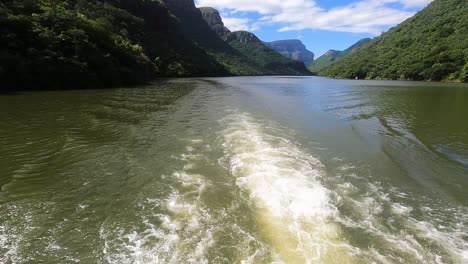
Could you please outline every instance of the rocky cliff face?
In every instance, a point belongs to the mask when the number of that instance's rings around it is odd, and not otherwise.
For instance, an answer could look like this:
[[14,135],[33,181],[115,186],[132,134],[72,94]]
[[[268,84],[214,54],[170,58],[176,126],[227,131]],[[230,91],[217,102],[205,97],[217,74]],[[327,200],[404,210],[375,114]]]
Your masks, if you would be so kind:
[[191,12],[196,13],[200,12],[196,7],[193,0],[163,0],[164,4],[171,10],[178,10],[184,12]]
[[[234,75],[264,75],[270,73],[265,69],[263,68],[248,57],[232,47],[221,38],[219,34],[209,26],[207,21],[204,18],[201,11],[195,7],[193,0],[163,0],[171,13],[177,17],[180,22],[182,31],[190,38],[194,40],[200,47],[204,49],[227,69]],[[223,31],[223,25],[220,25],[219,32]],[[216,14],[213,14],[212,19],[216,19]]]
[[220,25],[224,26],[224,24],[221,17],[219,13],[216,9],[209,7],[202,7],[198,9],[202,12],[202,14],[205,20],[211,27],[216,25]]
[[227,44],[257,64],[262,68],[266,70],[268,75],[310,75],[311,73],[307,70],[302,62],[292,60],[282,56],[267,46],[253,33],[245,31],[238,31],[232,32],[227,28],[225,26],[219,13],[216,9],[209,7],[201,7],[199,9],[204,19],[211,29],[213,31]]
[[223,38],[226,42],[237,41],[240,43],[262,43],[258,38],[257,36],[250,32],[244,31],[235,31],[237,32],[233,32],[226,34]]
[[219,13],[216,9],[209,7],[203,7],[198,9],[202,12],[202,14],[204,19],[208,24],[219,36],[223,36],[230,33],[229,29],[225,27],[221,17]]
[[250,32],[244,31],[240,31],[232,32],[227,28],[225,27],[221,17],[218,11],[211,7],[202,7],[198,9],[202,12],[202,14],[204,19],[208,24],[224,41],[229,42],[236,41],[240,43],[261,43],[257,36]]
[[280,40],[278,41],[264,43],[284,56],[291,59],[304,62],[305,65],[308,65],[312,63],[314,59],[314,53],[306,49],[305,45],[299,40]]

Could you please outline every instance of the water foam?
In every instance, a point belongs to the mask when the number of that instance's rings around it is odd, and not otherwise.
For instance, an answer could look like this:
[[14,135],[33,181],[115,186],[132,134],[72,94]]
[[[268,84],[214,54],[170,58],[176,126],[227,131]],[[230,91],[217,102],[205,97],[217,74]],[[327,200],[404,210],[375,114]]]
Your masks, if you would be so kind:
[[[207,175],[202,175],[206,164],[210,161],[206,155],[212,149],[202,140],[190,140],[185,152],[181,154],[172,156],[172,158],[180,163],[180,169],[162,176],[162,181],[157,184],[165,184],[168,191],[167,195],[152,197],[145,196],[138,202],[141,214],[137,226],[143,224],[144,227],[127,229],[119,227],[119,223],[109,223],[102,226],[99,234],[104,242],[103,252],[105,263],[212,263],[227,263],[237,260],[242,263],[258,263],[258,259],[268,259],[268,250],[240,223],[231,221],[239,205],[234,201],[232,207],[213,208],[207,203],[209,190],[216,189],[215,183],[220,185]],[[235,239],[235,243],[228,244],[232,241],[225,241],[227,237]],[[217,250],[227,250],[231,253],[219,252]]]
[[100,233],[101,237],[105,242],[103,253],[106,257],[106,261],[110,263],[209,263],[206,256],[207,250],[214,244],[213,233],[215,228],[212,224],[213,218],[208,209],[204,207],[200,201],[201,194],[209,183],[200,175],[194,175],[183,172],[175,172],[171,177],[177,180],[187,191],[183,192],[174,188],[173,192],[166,199],[146,199],[141,206],[147,208],[161,208],[162,212],[142,216],[143,230],[134,230],[130,231],[121,229],[113,230],[102,227]]
[[332,201],[330,191],[320,183],[320,179],[324,174],[324,168],[320,161],[304,151],[292,140],[288,139],[284,130],[276,126],[267,126],[260,123],[248,114],[239,114],[235,113],[222,119],[227,128],[223,131],[224,139],[224,148],[229,161],[231,174],[236,177],[236,184],[247,193],[257,208],[258,213],[257,220],[263,230],[264,236],[268,238],[274,251],[278,256],[280,262],[293,263],[325,263],[329,262],[348,263],[352,261],[352,249],[343,239],[340,235],[340,228],[332,222],[338,212]]
[[[433,209],[423,204],[427,202],[424,197],[414,197],[397,188],[384,188],[377,182],[371,183],[367,181],[366,186],[361,186],[361,195],[346,196],[349,192],[344,184],[338,184],[338,190],[345,207],[352,208],[353,214],[343,215],[336,219],[346,228],[361,232],[363,236],[372,241],[373,247],[361,251],[359,257],[369,261],[377,261],[381,263],[465,263],[467,259],[465,255],[467,244],[465,240],[467,233],[463,226],[467,218],[463,208],[444,208],[439,205],[432,204]],[[424,220],[420,216],[416,217],[418,209],[424,213]],[[416,205],[419,203],[424,205],[417,207],[409,206],[408,204]],[[439,216],[431,215],[438,211]],[[418,203],[411,200],[418,199]],[[449,222],[446,217],[451,218]]]

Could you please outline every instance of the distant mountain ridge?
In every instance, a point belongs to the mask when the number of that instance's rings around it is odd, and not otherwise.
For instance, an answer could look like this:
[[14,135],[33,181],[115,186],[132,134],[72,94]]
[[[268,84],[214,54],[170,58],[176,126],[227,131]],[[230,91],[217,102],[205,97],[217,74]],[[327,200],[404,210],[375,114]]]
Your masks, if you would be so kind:
[[343,78],[350,78],[416,80],[441,81],[457,81],[468,82],[468,0],[435,0],[425,8],[412,17],[386,32],[349,56],[338,62],[322,70],[320,74],[324,76]]
[[240,31],[232,32],[227,28],[226,28],[218,11],[211,7],[201,7],[200,10],[206,23],[210,26],[213,31],[217,33],[219,37],[235,49],[246,56],[267,71],[267,74],[282,75],[311,75],[311,72],[307,70],[303,63],[286,58],[282,56],[267,46],[253,33],[245,31]]
[[306,66],[310,65],[313,62],[315,55],[314,53],[306,49],[306,47],[301,40],[295,39],[289,40],[279,40],[271,42],[265,42],[266,45],[275,50],[281,54],[285,57],[298,61],[302,61]]
[[[0,90],[94,88],[124,86],[149,83],[153,78],[166,77],[255,75],[307,75],[311,74],[304,66],[293,61],[269,55],[274,52],[264,50],[263,45],[256,36],[248,32],[231,32],[223,26],[218,27],[224,34],[209,26],[192,0],[78,0],[56,1],[17,0],[0,2]],[[219,35],[227,35],[224,40]]]
[[315,73],[319,72],[326,67],[340,60],[353,53],[359,48],[371,41],[371,39],[369,38],[365,38],[360,40],[359,41],[343,51],[335,50],[331,50],[327,51],[324,55],[321,56],[311,63],[308,67],[309,70]]

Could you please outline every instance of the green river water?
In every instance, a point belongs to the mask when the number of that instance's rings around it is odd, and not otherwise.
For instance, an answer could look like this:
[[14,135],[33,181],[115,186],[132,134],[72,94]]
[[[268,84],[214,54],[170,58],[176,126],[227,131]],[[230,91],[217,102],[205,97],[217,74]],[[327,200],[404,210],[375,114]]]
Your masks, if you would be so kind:
[[423,83],[419,82],[332,80],[313,77],[298,78],[276,77],[241,77],[233,78],[159,80],[146,87],[100,90],[25,92],[0,95],[0,263],[468,263],[468,86],[463,84]]

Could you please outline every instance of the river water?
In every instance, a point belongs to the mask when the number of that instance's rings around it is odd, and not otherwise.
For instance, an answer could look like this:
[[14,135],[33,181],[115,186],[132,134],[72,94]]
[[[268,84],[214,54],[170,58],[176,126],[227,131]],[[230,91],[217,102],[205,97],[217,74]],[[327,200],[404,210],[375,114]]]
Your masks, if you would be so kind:
[[29,92],[0,95],[0,263],[380,263],[468,263],[468,85],[459,84],[423,83],[416,82],[333,80],[313,77],[301,78],[273,77],[241,77],[235,78],[161,80],[145,87],[104,90]]

